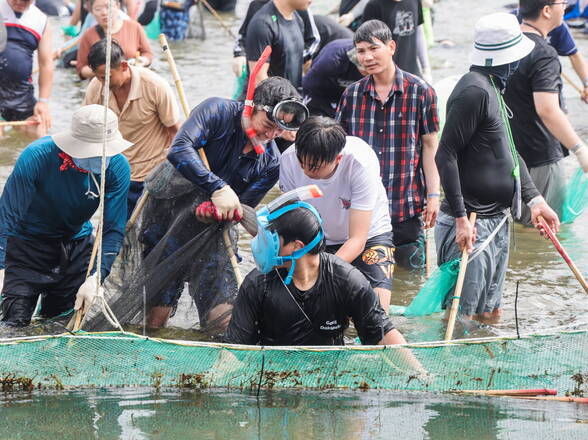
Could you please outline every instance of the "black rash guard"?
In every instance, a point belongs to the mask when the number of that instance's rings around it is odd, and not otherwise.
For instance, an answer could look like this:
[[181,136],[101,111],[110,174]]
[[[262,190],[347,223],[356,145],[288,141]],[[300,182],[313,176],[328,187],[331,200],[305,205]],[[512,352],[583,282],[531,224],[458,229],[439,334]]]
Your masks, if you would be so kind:
[[[381,307],[377,296],[363,275],[354,267],[331,254],[320,253],[320,261],[319,276],[314,286],[306,291],[298,291],[293,282],[288,285],[292,297],[274,270],[265,276],[255,269],[249,273],[240,288],[234,307],[231,320],[225,336],[225,341],[229,343],[255,345],[343,345],[343,332],[349,325],[349,319],[352,318],[362,343],[368,345],[375,345],[394,327],[388,316]],[[285,280],[287,269],[280,269],[280,276]]]
[[[466,216],[470,212],[476,212],[479,217],[492,217],[511,207],[515,189],[515,181],[513,175],[513,159],[509,148],[507,135],[499,110],[498,99],[487,74],[477,72],[473,66],[471,71],[462,77],[454,89],[447,103],[447,116],[436,157],[436,161],[445,195],[441,208],[443,212],[456,217]],[[526,203],[539,194],[530,177],[524,160],[519,156],[522,199]],[[495,84],[499,87],[499,81],[495,80]]]

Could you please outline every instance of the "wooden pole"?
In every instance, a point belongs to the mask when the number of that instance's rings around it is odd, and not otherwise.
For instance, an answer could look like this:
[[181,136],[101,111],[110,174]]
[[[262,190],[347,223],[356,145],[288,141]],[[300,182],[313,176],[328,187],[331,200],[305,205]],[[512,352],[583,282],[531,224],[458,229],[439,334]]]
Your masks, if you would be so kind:
[[0,127],[11,126],[15,127],[18,126],[29,126],[36,125],[40,124],[40,122],[35,120],[25,120],[23,121],[0,121]]
[[213,7],[209,4],[207,0],[199,0],[209,11],[219,23],[227,32],[232,39],[235,40],[236,38],[235,34],[234,34],[230,28],[224,21]]
[[[164,34],[159,34],[159,40],[162,48],[167,58],[170,68],[178,93],[181,104],[186,118],[189,117],[190,112],[180,76],[179,75],[176,65],[168,45],[167,40]],[[228,225],[223,231],[223,239],[227,253],[229,256],[230,262],[235,275],[235,278],[239,287],[242,285],[243,278],[239,268],[237,259],[232,247],[232,244],[229,235]],[[203,148],[200,148],[198,151],[202,160],[206,167],[210,170],[210,166]]]
[[431,274],[432,252],[431,228],[427,228],[425,231],[425,273],[427,280]]
[[[451,305],[450,313],[445,336],[445,341],[450,341],[453,337],[453,333],[459,305],[462,290],[469,257],[468,250],[464,248],[461,259],[459,271],[454,294]],[[476,219],[476,212],[471,212],[469,220],[470,224],[474,227]]]
[[549,238],[558,252],[567,264],[578,281],[587,294],[588,292],[588,285],[582,274],[580,272],[575,264],[571,259],[557,238],[555,234],[551,229],[543,217],[540,215],[538,219]]
[[564,72],[562,72],[561,75],[563,79],[567,82],[581,95],[583,95],[584,91]]
[[553,389],[517,389],[507,390],[462,390],[452,391],[452,393],[461,394],[483,395],[488,396],[528,396],[550,395],[554,396],[557,394],[557,390]]

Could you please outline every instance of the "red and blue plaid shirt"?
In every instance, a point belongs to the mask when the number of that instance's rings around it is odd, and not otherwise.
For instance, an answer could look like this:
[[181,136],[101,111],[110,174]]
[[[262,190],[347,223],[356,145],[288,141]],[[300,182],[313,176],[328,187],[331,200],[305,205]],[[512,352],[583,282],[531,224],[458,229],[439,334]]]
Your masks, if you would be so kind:
[[367,76],[346,88],[341,98],[337,111],[337,119],[349,135],[360,137],[370,145],[379,157],[382,180],[388,195],[390,216],[394,224],[412,218],[423,211],[426,199],[425,192],[425,181],[422,166],[422,135],[437,132],[439,128],[436,99],[436,95],[432,87],[418,77],[396,68],[395,81],[385,104],[378,99],[372,75]]

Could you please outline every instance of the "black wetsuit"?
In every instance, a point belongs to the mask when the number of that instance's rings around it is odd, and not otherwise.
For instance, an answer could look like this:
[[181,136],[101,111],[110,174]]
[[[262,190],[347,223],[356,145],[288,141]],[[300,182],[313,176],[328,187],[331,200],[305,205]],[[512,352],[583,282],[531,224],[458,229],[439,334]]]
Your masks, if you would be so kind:
[[[513,162],[504,125],[499,110],[498,99],[487,74],[477,72],[473,66],[471,71],[462,77],[454,89],[447,103],[447,117],[436,157],[436,161],[445,195],[441,207],[442,211],[455,217],[461,217],[473,211],[480,217],[492,217],[511,207],[515,190],[515,181],[513,175]],[[523,202],[528,202],[534,197],[540,195],[533,184],[524,161],[519,155],[521,185]],[[499,87],[499,81],[495,80],[495,84]]]
[[[225,341],[230,343],[256,345],[343,345],[343,331],[349,326],[349,318],[353,319],[355,327],[363,344],[376,344],[394,327],[388,316],[381,307],[377,296],[363,275],[354,267],[331,254],[320,253],[320,274],[314,286],[306,292],[298,291],[293,282],[288,285],[291,295],[274,270],[265,276],[255,269],[248,274],[241,287],[235,303],[230,324],[225,335]],[[281,278],[286,278],[286,270],[280,269]]]

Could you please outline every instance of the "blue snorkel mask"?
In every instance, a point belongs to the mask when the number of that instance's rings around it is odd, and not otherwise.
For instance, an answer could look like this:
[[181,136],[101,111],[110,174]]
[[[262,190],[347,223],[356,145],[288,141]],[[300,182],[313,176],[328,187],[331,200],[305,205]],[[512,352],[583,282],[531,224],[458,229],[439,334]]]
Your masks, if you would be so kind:
[[[270,272],[274,267],[283,265],[290,260],[291,266],[284,282],[287,285],[291,282],[295,268],[296,260],[306,254],[311,250],[323,239],[324,235],[322,228],[322,220],[317,210],[311,205],[305,202],[297,201],[270,212],[267,206],[257,211],[258,232],[256,236],[252,241],[251,248],[257,268],[261,273],[266,274]],[[280,242],[277,232],[269,230],[269,223],[284,214],[298,208],[304,208],[310,210],[317,218],[321,227],[319,231],[312,241],[300,249],[287,256],[279,256]]]

